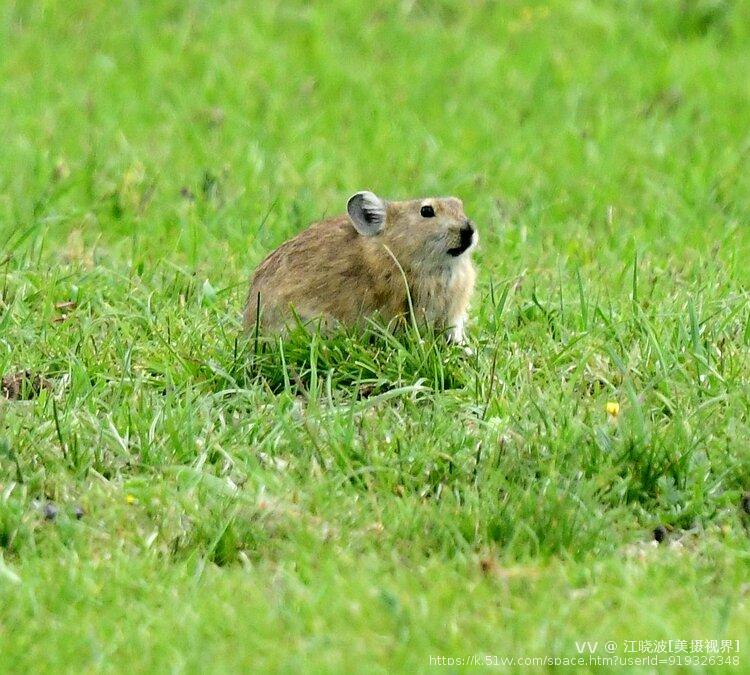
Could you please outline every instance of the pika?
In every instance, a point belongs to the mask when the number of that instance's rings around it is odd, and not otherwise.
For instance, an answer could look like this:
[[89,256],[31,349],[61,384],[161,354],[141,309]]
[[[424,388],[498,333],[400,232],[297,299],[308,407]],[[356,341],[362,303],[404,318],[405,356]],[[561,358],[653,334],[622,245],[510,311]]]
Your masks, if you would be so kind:
[[414,314],[418,321],[430,324],[438,331],[445,332],[450,341],[462,344],[469,303],[477,276],[470,256],[479,241],[475,224],[465,216],[462,202],[455,197],[418,199],[406,201],[387,201],[368,191],[360,191],[347,200],[347,214],[315,223],[280,246],[267,256],[254,272],[244,312],[246,330],[252,330],[260,316],[260,331],[278,332],[294,322],[295,313],[303,322],[317,319],[328,325],[355,325],[368,316],[378,316],[387,322]]

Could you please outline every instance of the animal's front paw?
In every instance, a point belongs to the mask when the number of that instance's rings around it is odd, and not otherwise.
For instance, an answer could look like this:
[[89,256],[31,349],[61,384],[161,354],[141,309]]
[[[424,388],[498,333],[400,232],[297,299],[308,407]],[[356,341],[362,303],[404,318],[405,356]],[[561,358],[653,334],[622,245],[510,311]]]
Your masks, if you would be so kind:
[[463,345],[465,342],[465,336],[464,329],[465,319],[462,317],[457,320],[455,324],[448,333],[448,342],[457,345]]
[[448,343],[451,344],[460,346],[465,344],[465,336],[462,332],[458,332],[454,330],[448,333],[447,338]]
[[455,345],[461,349],[468,356],[472,356],[475,354],[475,350],[467,344],[464,328],[465,320],[461,320],[447,333],[447,340],[449,344]]

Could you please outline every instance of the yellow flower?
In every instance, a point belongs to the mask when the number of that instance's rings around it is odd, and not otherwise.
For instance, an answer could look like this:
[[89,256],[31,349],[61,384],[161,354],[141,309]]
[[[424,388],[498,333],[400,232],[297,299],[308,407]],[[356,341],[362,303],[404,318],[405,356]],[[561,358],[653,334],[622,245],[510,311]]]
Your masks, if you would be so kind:
[[127,494],[129,495],[126,495],[126,503],[128,504],[132,504],[136,503],[137,500],[135,496],[131,494]]
[[606,403],[605,409],[607,413],[613,417],[618,417],[620,410],[620,406],[618,402],[614,401],[610,401]]

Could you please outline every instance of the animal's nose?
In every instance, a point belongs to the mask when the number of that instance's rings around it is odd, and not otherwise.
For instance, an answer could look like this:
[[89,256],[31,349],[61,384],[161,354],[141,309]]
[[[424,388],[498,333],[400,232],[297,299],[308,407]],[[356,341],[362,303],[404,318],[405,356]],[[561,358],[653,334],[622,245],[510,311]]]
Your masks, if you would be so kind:
[[459,234],[461,243],[461,247],[465,250],[471,245],[474,239],[475,233],[475,229],[473,223],[467,220],[460,229]]

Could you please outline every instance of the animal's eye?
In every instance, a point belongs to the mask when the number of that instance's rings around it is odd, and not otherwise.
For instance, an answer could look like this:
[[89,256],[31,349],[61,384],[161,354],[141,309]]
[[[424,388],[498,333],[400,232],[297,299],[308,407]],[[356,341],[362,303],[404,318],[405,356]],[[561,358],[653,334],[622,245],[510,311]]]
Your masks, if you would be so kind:
[[433,207],[429,205],[421,206],[420,212],[421,216],[427,218],[435,217],[435,213]]

